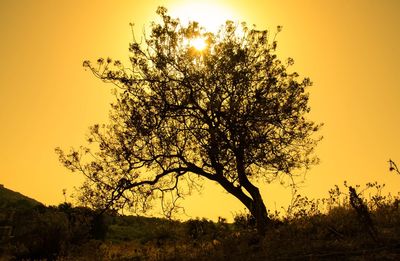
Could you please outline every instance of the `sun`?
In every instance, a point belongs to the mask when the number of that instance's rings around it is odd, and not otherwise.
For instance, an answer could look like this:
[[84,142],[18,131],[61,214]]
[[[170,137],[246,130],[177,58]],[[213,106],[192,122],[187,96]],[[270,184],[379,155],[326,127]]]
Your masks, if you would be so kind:
[[192,39],[189,41],[189,45],[193,47],[197,50],[200,51],[204,50],[207,46],[206,40],[203,38],[199,37],[197,38]]
[[207,48],[208,44],[205,38],[203,37],[196,37],[194,38],[187,38],[183,40],[183,43],[186,48],[194,48],[196,51],[201,52],[205,50]]
[[[180,19],[182,23],[186,23],[190,21],[196,21],[209,32],[217,32],[220,27],[225,24],[226,20],[235,20],[235,13],[231,9],[226,6],[218,5],[211,1],[193,2],[174,6],[172,6],[171,10],[171,16],[176,17]],[[206,45],[204,40],[198,40],[195,44],[204,49]],[[198,49],[194,44],[193,46]]]

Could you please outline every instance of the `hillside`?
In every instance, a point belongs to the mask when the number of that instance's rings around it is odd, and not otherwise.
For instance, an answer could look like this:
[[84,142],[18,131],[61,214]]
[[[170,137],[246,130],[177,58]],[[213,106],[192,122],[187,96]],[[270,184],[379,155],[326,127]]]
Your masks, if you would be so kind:
[[[232,225],[221,219],[217,223],[204,219],[191,219],[183,222],[157,218],[118,215],[114,211],[101,214],[86,207],[74,207],[69,203],[45,207],[38,202],[8,189],[0,188],[0,201],[15,206],[1,213],[12,213],[0,226],[0,260],[130,260],[147,260],[151,261],[168,260],[174,261],[185,260],[195,261],[218,260],[338,260],[400,260],[400,194],[394,196],[381,194],[383,186],[375,182],[367,184],[365,189],[358,186],[341,189],[337,186],[329,192],[329,198],[319,199],[311,199],[298,195],[292,206],[291,211],[281,216],[271,213],[271,222],[265,237],[261,237],[255,230],[253,218],[247,213],[237,214]],[[38,205],[30,208],[19,207],[21,203]]]
[[43,205],[43,204],[35,200],[20,193],[6,188],[2,185],[0,185],[0,209],[18,208],[25,207],[33,207],[39,205]]

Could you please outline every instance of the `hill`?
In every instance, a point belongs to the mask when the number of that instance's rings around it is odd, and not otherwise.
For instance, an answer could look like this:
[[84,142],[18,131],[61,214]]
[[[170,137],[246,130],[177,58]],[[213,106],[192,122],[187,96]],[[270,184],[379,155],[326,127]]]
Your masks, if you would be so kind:
[[0,185],[0,209],[6,209],[26,207],[32,207],[40,205],[44,205],[43,204],[31,198],[20,193],[6,188],[2,185]]
[[[222,260],[363,260],[400,260],[400,194],[384,196],[381,192],[383,185],[368,183],[369,192],[375,189],[367,198],[364,188],[345,186],[346,190],[342,190],[337,186],[329,192],[331,197],[322,199],[310,199],[298,195],[290,211],[281,216],[275,213],[265,237],[260,237],[254,228],[254,220],[248,213],[236,214],[233,224],[227,224],[223,218],[217,223],[204,219],[191,219],[183,222],[157,218],[118,215],[115,211],[106,212],[101,215],[94,210],[80,206],[74,207],[69,203],[63,203],[58,206],[43,206],[38,202],[11,190],[0,187],[0,201],[16,206],[0,213],[12,213],[12,217],[0,223],[0,260],[147,260],[151,261],[166,260]],[[19,207],[20,202],[27,204],[39,204],[30,208]]]

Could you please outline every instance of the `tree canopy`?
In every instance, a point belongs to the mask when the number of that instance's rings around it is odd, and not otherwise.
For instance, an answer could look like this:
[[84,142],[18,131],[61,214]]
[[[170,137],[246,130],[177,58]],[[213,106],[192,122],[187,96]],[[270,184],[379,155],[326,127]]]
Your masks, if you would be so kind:
[[[207,179],[214,181],[244,204],[256,219],[258,232],[264,233],[268,222],[268,214],[258,188],[254,185],[256,181],[269,182],[281,175],[294,175],[297,170],[308,168],[318,161],[312,152],[319,139],[313,134],[321,127],[306,117],[310,110],[307,88],[312,84],[309,78],[300,78],[296,72],[289,72],[293,59],[282,62],[276,55],[277,44],[275,34],[242,24],[227,21],[217,33],[208,32],[195,21],[184,26],[180,21],[169,16],[165,8],[161,7],[156,11],[161,21],[151,23],[151,33],[141,42],[134,41],[130,45],[130,65],[125,67],[121,62],[110,59],[99,59],[96,64],[85,60],[84,65],[99,79],[115,85],[115,101],[112,105],[109,124],[91,126],[88,138],[89,145],[66,153],[57,148],[61,162],[72,171],[79,171],[87,177],[81,188],[81,200],[98,208],[126,208],[140,212],[149,210],[156,200],[161,200],[162,209],[170,216],[177,208],[177,200],[200,187],[202,180]],[[199,38],[205,40],[205,48],[199,51],[189,41]]]

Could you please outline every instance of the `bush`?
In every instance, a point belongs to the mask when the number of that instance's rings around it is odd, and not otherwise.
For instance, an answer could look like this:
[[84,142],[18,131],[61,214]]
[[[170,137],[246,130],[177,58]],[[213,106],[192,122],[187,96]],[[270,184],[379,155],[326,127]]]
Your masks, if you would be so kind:
[[198,219],[192,219],[188,220],[185,224],[186,230],[186,234],[189,238],[195,240],[208,238],[206,239],[214,239],[216,236],[216,227],[215,223],[204,218],[200,220],[200,219],[196,218]]
[[52,260],[64,252],[68,243],[68,220],[65,214],[57,211],[44,209],[41,207],[30,210],[26,210],[21,212],[17,212],[15,216],[14,229],[14,237],[11,243],[14,245],[13,254],[17,259],[45,259]]
[[239,213],[234,216],[234,225],[236,229],[254,229],[256,225],[256,221],[254,217],[249,213]]

